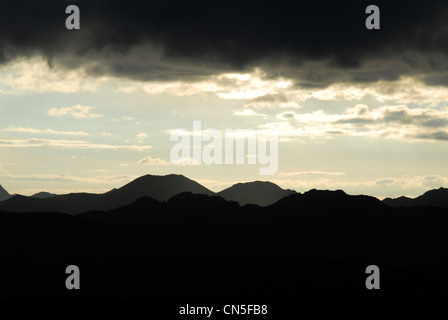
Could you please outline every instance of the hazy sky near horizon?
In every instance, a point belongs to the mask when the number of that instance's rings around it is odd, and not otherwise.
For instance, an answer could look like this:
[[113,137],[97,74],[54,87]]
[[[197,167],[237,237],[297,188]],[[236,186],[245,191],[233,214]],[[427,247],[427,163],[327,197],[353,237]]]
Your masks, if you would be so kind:
[[[233,1],[44,1],[6,1],[0,14],[0,184],[11,193],[31,194],[41,191],[60,193],[80,191],[101,192],[120,186],[143,174],[182,174],[215,191],[243,181],[268,180],[300,192],[312,189],[342,189],[351,194],[368,194],[380,197],[404,195],[415,196],[427,190],[448,185],[448,23],[446,19],[448,7],[443,1],[407,2],[376,2],[381,11],[381,30],[367,30],[365,25],[367,1],[323,1],[305,5],[300,2],[258,1],[237,2]],[[169,140],[172,129],[192,130],[193,121],[202,121],[202,128],[227,129],[277,130],[280,135],[278,172],[271,176],[259,176],[260,165],[175,165],[170,162],[170,150],[176,143]],[[65,6],[77,3],[81,12],[81,30],[65,29]]]

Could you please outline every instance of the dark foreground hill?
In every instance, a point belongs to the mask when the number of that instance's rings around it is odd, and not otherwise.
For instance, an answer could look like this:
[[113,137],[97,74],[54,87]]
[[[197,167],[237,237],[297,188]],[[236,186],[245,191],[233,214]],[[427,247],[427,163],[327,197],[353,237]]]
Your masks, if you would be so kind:
[[402,207],[425,206],[433,206],[443,208],[448,208],[448,188],[440,188],[425,192],[424,194],[415,198],[401,197],[392,199],[388,198],[384,199],[383,202],[388,205],[394,207]]
[[[389,298],[448,298],[448,276],[446,272],[448,264],[448,218],[446,209],[430,207],[420,208],[390,208],[372,197],[348,195],[341,191],[321,191],[313,190],[304,194],[291,195],[268,207],[250,205],[242,207],[235,202],[225,200],[220,197],[188,193],[181,193],[164,202],[145,197],[123,207],[103,212],[94,211],[75,216],[53,213],[0,213],[0,250],[2,261],[0,268],[0,297],[108,298],[119,297],[161,299],[225,299],[234,301],[240,299],[255,302],[273,299],[346,298],[364,299]],[[73,263],[81,269],[81,291],[65,290],[65,268]],[[381,273],[381,290],[367,291],[365,268],[371,264],[379,266]]]
[[289,195],[297,193],[292,190],[286,190],[281,188],[275,184],[270,182],[258,181],[243,183],[239,183],[232,186],[222,191],[217,194],[227,200],[237,201],[241,205],[252,204],[256,204],[262,206],[267,206],[272,204],[283,198]]
[[31,197],[27,197],[19,195],[16,195],[0,203],[0,210],[11,212],[16,212],[20,213],[27,212],[57,212],[64,213],[70,211],[64,204],[56,200],[49,198],[43,198],[45,199]]

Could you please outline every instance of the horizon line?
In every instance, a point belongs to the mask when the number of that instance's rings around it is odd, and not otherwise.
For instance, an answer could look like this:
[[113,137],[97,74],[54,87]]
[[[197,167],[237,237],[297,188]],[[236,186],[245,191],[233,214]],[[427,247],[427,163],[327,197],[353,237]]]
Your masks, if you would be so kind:
[[202,183],[200,183],[201,179],[198,180],[192,179],[182,174],[172,173],[162,175],[164,174],[145,174],[132,179],[118,187],[115,187],[111,189],[108,189],[102,192],[95,192],[83,191],[78,191],[74,190],[69,192],[57,193],[43,189],[37,192],[30,194],[16,193],[18,192],[11,193],[0,184],[0,188],[7,192],[11,197],[15,196],[19,196],[32,197],[40,193],[47,193],[52,194],[56,196],[61,195],[82,193],[93,194],[103,194],[116,189],[119,189],[132,182],[140,178],[148,176],[159,177],[176,176],[180,176],[199,184],[200,185],[210,191],[215,195],[223,191],[239,184],[245,184],[259,182],[266,183],[270,183],[277,186],[283,190],[292,190],[298,194],[302,194],[308,192],[312,190],[325,191],[342,191],[349,195],[363,195],[373,197],[378,199],[382,201],[388,198],[394,199],[404,197],[412,199],[416,198],[431,190],[448,189],[442,186],[438,188],[426,189],[426,191],[421,194],[416,196],[410,195],[391,196],[381,197],[369,194],[363,193],[350,193],[346,192],[343,188],[317,188],[313,187],[304,191],[299,191],[295,189],[289,188],[285,188],[274,182],[267,180],[256,180],[244,181],[232,182],[229,187],[226,187],[218,191],[214,191]]

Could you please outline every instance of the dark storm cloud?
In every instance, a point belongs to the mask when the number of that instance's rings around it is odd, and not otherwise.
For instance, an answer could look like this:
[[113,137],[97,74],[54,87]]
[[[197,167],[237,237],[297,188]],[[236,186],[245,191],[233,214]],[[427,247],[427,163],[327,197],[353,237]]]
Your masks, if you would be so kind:
[[[446,71],[448,67],[448,5],[441,1],[373,1],[381,9],[381,30],[369,30],[365,29],[365,9],[372,1],[316,1],[312,2],[290,1],[174,1],[170,0],[150,1],[60,1],[42,0],[12,1],[6,0],[1,2],[0,19],[0,63],[5,63],[16,57],[44,54],[50,64],[68,68],[85,67],[89,73],[96,75],[112,75],[144,80],[191,80],[226,71],[246,71],[259,66],[271,77],[284,76],[296,79],[298,85],[305,87],[320,87],[339,81],[368,82],[380,80],[396,80],[402,75],[419,75],[428,83],[446,85]],[[81,30],[66,30],[65,25],[65,7],[70,4],[77,4],[81,11]]]

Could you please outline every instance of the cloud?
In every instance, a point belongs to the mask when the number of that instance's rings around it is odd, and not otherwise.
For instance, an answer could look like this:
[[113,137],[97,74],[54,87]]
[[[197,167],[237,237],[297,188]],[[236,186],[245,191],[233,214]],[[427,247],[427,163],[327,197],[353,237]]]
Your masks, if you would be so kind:
[[151,95],[160,94],[169,94],[179,96],[187,96],[199,94],[210,93],[214,93],[223,90],[214,80],[218,78],[212,79],[211,80],[196,82],[183,82],[179,81],[171,82],[162,82],[164,83],[155,82],[147,84],[142,87],[144,91]]
[[386,179],[381,179],[376,181],[375,184],[382,185],[389,185],[394,183],[395,181],[395,179],[391,179],[385,178]]
[[153,158],[150,156],[147,157],[138,161],[139,164],[144,165],[152,165],[161,166],[172,165],[171,163],[164,160],[160,158]]
[[0,164],[0,173],[1,173],[5,174],[10,175],[10,172],[6,169],[5,168],[3,164],[1,162]]
[[19,57],[29,57],[40,53],[53,68],[82,69],[89,75],[121,77],[147,81],[199,80],[209,76],[229,72],[243,72],[258,67],[275,77],[293,78],[302,88],[323,87],[340,82],[371,83],[379,80],[394,81],[403,75],[424,77],[427,84],[447,85],[446,74],[448,46],[446,40],[448,32],[446,16],[448,9],[442,0],[427,0],[424,5],[414,1],[402,6],[399,2],[379,0],[374,3],[381,9],[381,30],[365,29],[365,9],[371,2],[362,0],[352,2],[330,1],[309,2],[248,0],[243,3],[235,0],[213,1],[202,0],[191,2],[170,0],[162,1],[97,1],[94,6],[87,0],[74,0],[81,10],[82,28],[74,32],[66,29],[64,23],[66,2],[24,0],[20,1],[5,0],[0,15],[0,63],[6,63]]
[[322,171],[293,171],[291,172],[279,172],[278,176],[287,176],[285,177],[293,176],[312,175],[312,176],[316,175],[333,176],[345,175],[345,172]]
[[87,141],[77,140],[49,139],[45,139],[35,138],[33,139],[27,139],[5,140],[0,140],[0,148],[47,148],[70,149],[85,149],[108,150],[122,150],[143,151],[148,150],[152,148],[152,146],[144,145],[117,145],[99,144]]
[[412,108],[403,105],[393,106],[383,106],[371,110],[365,105],[357,105],[352,108],[348,108],[342,114],[330,114],[322,109],[309,113],[299,113],[288,111],[279,114],[275,117],[280,121],[263,124],[259,127],[266,130],[276,130],[280,136],[293,137],[323,137],[330,138],[334,136],[365,136],[395,139],[411,141],[420,140],[430,140],[434,141],[441,140],[448,141],[448,109]]
[[136,138],[139,139],[144,139],[148,137],[148,134],[146,133],[141,133],[137,134]]
[[142,86],[143,90],[152,95],[161,94],[166,94],[178,96],[187,96],[196,95],[213,94],[223,99],[237,99],[239,100],[252,99],[263,96],[281,89],[285,89],[292,86],[292,81],[280,77],[273,79],[268,77],[266,73],[259,69],[255,69],[245,73],[222,73],[217,75],[209,76],[206,80],[186,82],[179,81],[169,82],[152,82]]
[[83,131],[60,131],[52,129],[48,129],[42,130],[41,129],[18,127],[10,127],[12,128],[7,128],[2,130],[8,132],[28,133],[32,134],[41,133],[49,134],[62,135],[67,135],[84,136],[88,136],[89,134]]
[[234,115],[241,116],[260,116],[265,118],[268,116],[265,114],[257,113],[250,109],[244,109],[242,110],[238,110],[234,111]]
[[65,182],[81,182],[93,184],[116,183],[124,183],[136,178],[138,176],[128,175],[106,175],[91,177],[86,177],[69,175],[61,174],[41,174],[19,175],[10,174],[6,175],[0,175],[0,180],[30,181],[42,181]]
[[[294,79],[279,75],[274,77],[264,70],[257,68],[241,73],[222,73],[204,77],[197,81],[185,81],[181,80],[141,82],[137,80],[106,77],[97,77],[88,74],[82,69],[67,70],[49,66],[42,58],[33,58],[29,60],[20,60],[4,66],[0,66],[0,92],[15,94],[25,91],[38,92],[60,92],[65,93],[106,90],[108,92],[117,92],[124,86],[140,89],[152,95],[165,94],[177,96],[186,96],[212,94],[224,99],[243,100],[243,107],[251,109],[273,109],[277,108],[294,109],[301,108],[301,102],[312,99],[319,100],[360,100],[366,98],[372,98],[383,103],[415,104],[435,106],[448,100],[448,86],[426,84],[423,77],[402,76],[392,81],[381,80],[373,83],[356,83],[347,81],[334,83],[326,87],[299,87],[294,84]],[[117,122],[124,120],[129,121],[133,118],[128,116],[111,120]]]
[[435,174],[433,175],[429,174],[427,175],[406,175],[395,177],[386,177],[378,179],[369,179],[361,181],[353,180],[341,175],[332,176],[316,177],[314,175],[306,176],[300,179],[289,179],[288,175],[283,178],[271,180],[277,184],[284,188],[288,188],[303,192],[314,188],[319,189],[342,189],[347,192],[353,194],[364,194],[375,195],[381,198],[393,196],[418,196],[431,189],[439,188],[448,185],[448,177]]
[[260,69],[256,69],[251,72],[238,74],[223,74],[209,77],[206,81],[198,82],[175,82],[151,83],[143,85],[144,90],[149,94],[167,94],[179,96],[213,94],[223,99],[243,100],[243,107],[250,109],[297,109],[302,108],[301,101],[314,100],[328,101],[332,100],[343,101],[358,101],[366,98],[375,100],[381,103],[388,102],[402,104],[415,104],[433,107],[448,100],[448,87],[438,86],[430,86],[424,83],[422,79],[408,76],[404,76],[392,81],[381,80],[373,83],[358,83],[346,82],[336,83],[324,88],[315,87],[309,88],[302,88],[294,85],[293,79],[284,77],[270,78],[269,74]]
[[422,105],[435,106],[448,100],[448,88],[441,86],[430,86],[423,82],[422,78],[406,76],[402,76],[394,81],[386,81],[382,80],[372,83],[356,83],[348,82],[336,83],[324,88],[302,88],[292,87],[285,90],[291,101],[299,102],[313,99],[325,101],[335,100],[342,101],[354,101],[368,98],[372,98],[381,103],[388,102],[403,104],[410,104],[410,103]]
[[118,167],[129,167],[131,166],[127,163],[122,163],[118,165],[120,166]]
[[200,163],[194,159],[190,157],[191,158],[189,158],[185,157],[187,158],[182,158],[174,160],[173,160],[170,162],[174,165],[187,166],[193,166],[200,165]]
[[110,78],[104,77],[97,77],[89,76],[83,69],[73,69],[69,70],[62,68],[51,68],[46,60],[41,56],[34,56],[28,59],[22,58],[16,59],[5,65],[0,65],[0,91],[9,94],[14,94],[20,92],[54,92],[71,93],[85,91],[97,91],[103,85],[112,82]]
[[[257,135],[265,135],[266,132],[269,136],[269,133],[274,133],[273,130],[265,130],[243,129],[228,129],[221,131],[216,132],[215,129],[208,128],[199,131],[193,130],[189,131],[184,129],[169,129],[165,131],[170,135],[185,136],[195,136],[208,137],[213,136],[218,133],[224,137],[231,137],[235,139],[244,139],[250,137],[257,137]],[[269,141],[270,137],[264,137]]]
[[160,158],[153,158],[150,156],[147,157],[138,161],[138,164],[145,165],[164,166],[177,165],[186,166],[199,165],[199,163],[192,158],[183,158],[168,162]]
[[284,88],[283,92],[273,92],[275,93],[270,92],[264,95],[248,100],[244,102],[244,106],[247,108],[263,109],[266,108],[291,108],[295,109],[303,107],[289,99],[285,93],[289,91],[290,88]]
[[374,181],[373,183],[379,185],[396,186],[404,190],[414,189],[417,188],[421,188],[425,190],[443,187],[448,185],[448,177],[437,175],[426,175],[422,176],[420,175],[416,176],[412,176],[404,175],[404,176],[393,178],[385,178]]
[[59,117],[64,116],[68,116],[72,117],[76,119],[85,119],[100,118],[104,115],[93,113],[90,111],[96,107],[77,105],[76,105],[72,107],[71,107],[56,109],[58,108],[52,108],[46,113],[50,116]]
[[439,131],[424,133],[419,133],[415,135],[415,138],[419,139],[430,140],[448,141],[448,132],[439,130]]

